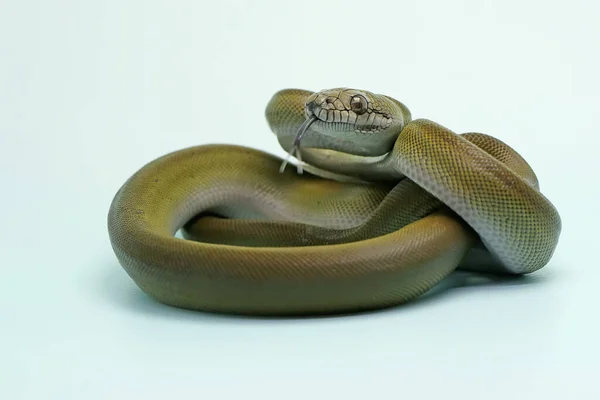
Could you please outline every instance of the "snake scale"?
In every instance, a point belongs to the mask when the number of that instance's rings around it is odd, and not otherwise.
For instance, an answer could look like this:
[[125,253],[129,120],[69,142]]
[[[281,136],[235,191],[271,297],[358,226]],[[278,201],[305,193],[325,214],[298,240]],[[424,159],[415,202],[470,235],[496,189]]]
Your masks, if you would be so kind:
[[115,194],[108,215],[108,231],[112,247],[122,267],[142,291],[162,303],[182,308],[221,313],[268,315],[328,314],[362,311],[398,305],[420,297],[457,268],[488,273],[520,275],[531,273],[545,266],[552,257],[559,240],[562,220],[554,206],[540,191],[535,173],[518,153],[502,141],[481,133],[457,134],[428,119],[412,119],[409,109],[402,103],[386,95],[348,88],[338,88],[314,92],[290,88],[276,92],[266,106],[265,117],[280,145],[297,159],[295,166],[286,167],[286,160],[256,149],[232,145],[212,144],[181,149],[153,160],[134,173]]

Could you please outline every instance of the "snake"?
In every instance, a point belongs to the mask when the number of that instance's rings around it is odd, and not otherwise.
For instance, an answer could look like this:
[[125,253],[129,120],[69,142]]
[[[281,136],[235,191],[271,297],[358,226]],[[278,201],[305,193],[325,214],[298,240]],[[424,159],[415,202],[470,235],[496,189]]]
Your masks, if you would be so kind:
[[541,193],[538,178],[530,165],[516,150],[493,136],[477,132],[457,133],[429,119],[413,119],[407,105],[389,96],[358,89],[342,87],[315,91],[294,88],[278,90],[267,103],[265,111],[267,126],[288,157],[281,157],[259,149],[241,145],[210,143],[180,149],[147,162],[121,185],[111,201],[107,221],[110,244],[120,265],[141,291],[157,302],[177,308],[213,313],[273,316],[335,314],[372,311],[416,301],[456,270],[503,276],[520,276],[536,272],[552,259],[561,233],[561,218],[555,206]]

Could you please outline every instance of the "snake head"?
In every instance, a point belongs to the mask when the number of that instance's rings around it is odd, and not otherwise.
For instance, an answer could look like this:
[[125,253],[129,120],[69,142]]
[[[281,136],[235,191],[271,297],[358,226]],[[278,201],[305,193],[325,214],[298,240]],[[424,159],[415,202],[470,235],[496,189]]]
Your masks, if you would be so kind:
[[[304,101],[304,120],[298,128],[292,145],[289,150],[288,157],[295,156],[301,161],[300,145],[303,138],[309,132],[311,147],[337,151],[343,153],[364,156],[380,156],[390,151],[404,126],[410,122],[411,117],[409,109],[398,101],[387,96],[373,93],[368,91],[348,88],[334,88],[320,91],[307,96]],[[288,162],[282,163],[282,170]],[[281,101],[281,97],[276,98]]]
[[336,88],[319,91],[313,94],[306,99],[304,111],[307,118],[316,117],[315,121],[310,128],[314,131],[331,136],[342,137],[362,134],[366,135],[384,133],[391,131],[398,133],[405,124],[405,114],[396,102],[386,96],[375,94],[367,91],[347,88]]

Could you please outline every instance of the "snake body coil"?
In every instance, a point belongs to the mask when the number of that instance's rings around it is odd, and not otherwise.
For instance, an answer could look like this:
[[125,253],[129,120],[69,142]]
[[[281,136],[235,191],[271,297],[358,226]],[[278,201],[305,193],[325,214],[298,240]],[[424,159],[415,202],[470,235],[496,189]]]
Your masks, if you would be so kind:
[[[282,160],[264,152],[239,146],[208,145],[189,148],[160,157],[141,168],[118,190],[108,213],[108,230],[112,246],[121,265],[142,290],[162,303],[189,309],[244,314],[316,314],[366,310],[399,304],[420,296],[457,268],[497,273],[526,274],[537,270],[548,263],[557,245],[561,227],[560,217],[551,203],[540,193],[536,176],[524,159],[506,144],[490,136],[478,133],[456,134],[431,120],[412,120],[409,110],[401,103],[389,97],[358,90],[341,88],[317,92],[289,89],[276,93],[266,107],[267,122],[283,148],[298,158],[305,174],[288,167],[280,171]],[[174,236],[181,229],[188,241]]]

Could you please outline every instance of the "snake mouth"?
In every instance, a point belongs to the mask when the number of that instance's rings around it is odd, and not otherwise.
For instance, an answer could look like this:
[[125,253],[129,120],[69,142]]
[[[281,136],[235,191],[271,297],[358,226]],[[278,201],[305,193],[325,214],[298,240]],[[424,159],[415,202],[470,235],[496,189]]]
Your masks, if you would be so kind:
[[324,116],[322,111],[326,111],[321,109],[321,113],[318,114],[313,111],[321,108],[306,108],[306,118],[298,129],[292,145],[287,154],[280,167],[280,173],[283,173],[292,156],[296,158],[299,162],[297,165],[297,173],[303,174],[302,157],[300,146],[301,140],[308,130],[312,127],[314,131],[330,136],[337,136],[336,134],[346,135],[351,132],[367,135],[376,133],[382,130],[382,126],[370,124],[359,126],[355,123],[330,120],[331,113],[328,113],[328,116]]
[[313,126],[313,130],[325,135],[336,136],[349,133],[364,134],[374,134],[385,130],[390,127],[393,121],[392,116],[386,113],[381,113],[370,110],[363,114],[357,114],[350,110],[346,110],[332,109],[326,106],[310,103],[305,106],[305,116],[310,119],[315,118]]

